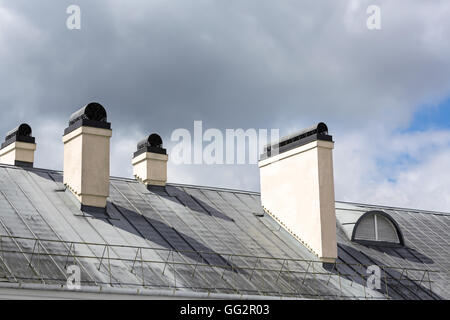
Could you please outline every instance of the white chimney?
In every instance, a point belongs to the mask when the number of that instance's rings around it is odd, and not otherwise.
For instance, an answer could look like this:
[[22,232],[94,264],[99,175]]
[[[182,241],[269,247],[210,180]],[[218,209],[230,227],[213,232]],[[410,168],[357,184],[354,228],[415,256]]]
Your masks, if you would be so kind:
[[32,132],[31,128],[28,124],[24,123],[16,128],[10,131],[6,135],[5,142],[1,144],[0,155],[0,163],[8,164],[16,166],[29,167],[33,167],[34,159],[34,154],[36,147],[35,138],[31,136]]
[[260,173],[261,197],[262,207],[281,224],[284,228],[301,242],[324,262],[334,262],[337,257],[336,225],[332,151],[334,146],[332,138],[328,133],[328,128],[323,122],[315,126],[283,138],[278,142],[265,147],[265,152],[259,161]]
[[165,186],[167,179],[167,166],[168,156],[166,152],[166,149],[162,148],[162,139],[158,134],[154,133],[137,144],[137,151],[134,153],[132,161],[133,169],[133,174],[136,179],[147,185]]
[[107,115],[105,109],[99,104],[94,102],[89,104],[72,114],[70,118],[69,125],[65,130],[63,138],[64,148],[64,183],[80,201],[82,210],[87,207],[101,208],[105,208],[107,199],[109,195],[110,157],[110,139],[112,135],[111,125],[107,121]]

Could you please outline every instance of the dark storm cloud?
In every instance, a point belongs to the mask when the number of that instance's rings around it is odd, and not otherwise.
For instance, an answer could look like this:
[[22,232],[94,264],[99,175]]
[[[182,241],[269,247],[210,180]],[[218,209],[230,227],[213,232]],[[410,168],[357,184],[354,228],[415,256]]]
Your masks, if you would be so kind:
[[[9,40],[5,51],[12,61],[2,75],[2,82],[12,81],[17,88],[23,82],[33,88],[24,87],[23,95],[34,95],[28,107],[36,113],[64,119],[76,108],[92,100],[97,100],[107,106],[111,118],[119,126],[135,125],[168,133],[174,128],[188,126],[195,118],[210,121],[212,126],[239,127],[273,126],[273,119],[305,121],[318,117],[337,118],[357,117],[398,104],[402,108],[409,95],[422,94],[421,90],[404,93],[418,84],[408,74],[440,76],[443,61],[437,59],[422,63],[429,58],[420,43],[413,46],[407,38],[403,47],[394,42],[402,35],[399,31],[370,34],[365,28],[365,14],[363,5],[355,16],[361,29],[353,33],[343,24],[349,6],[328,1],[313,5],[297,1],[196,1],[189,3],[182,1],[76,1],[82,12],[82,30],[67,30],[65,8],[74,1],[22,1],[7,3],[6,8],[26,23],[27,29],[11,28],[19,37]],[[402,59],[413,47],[419,50],[414,57]],[[14,97],[9,96],[1,103],[14,106]],[[29,35],[30,30],[38,35]]]
[[[205,127],[228,128],[280,128],[283,134],[321,120],[327,121],[334,134],[341,135],[358,130],[361,135],[371,135],[376,130],[386,131],[407,123],[414,110],[421,104],[440,101],[450,90],[449,47],[444,40],[450,25],[444,14],[450,6],[444,1],[433,1],[433,5],[420,1],[379,1],[382,11],[382,30],[376,32],[368,31],[365,25],[367,7],[372,1],[310,1],[240,0],[218,1],[144,0],[52,1],[0,1],[0,104],[2,111],[0,132],[5,132],[21,121],[32,122],[38,141],[38,163],[44,167],[60,167],[62,152],[61,135],[71,113],[90,101],[98,101],[106,107],[114,130],[113,145],[112,174],[130,175],[129,158],[137,140],[148,132],[159,132],[167,143],[172,130],[181,127],[191,129],[195,120],[203,120]],[[193,166],[172,169],[173,181],[181,181],[186,176],[193,182],[255,188],[258,183],[256,166],[241,166],[234,169],[217,168],[217,180],[208,179],[212,169]],[[66,25],[66,9],[71,3],[81,7],[81,30],[67,30]],[[245,174],[254,178],[245,180]]]

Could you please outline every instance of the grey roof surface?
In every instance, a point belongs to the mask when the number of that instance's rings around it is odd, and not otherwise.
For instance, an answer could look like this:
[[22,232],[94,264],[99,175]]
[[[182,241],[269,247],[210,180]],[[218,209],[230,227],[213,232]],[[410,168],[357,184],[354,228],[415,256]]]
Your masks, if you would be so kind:
[[[336,202],[339,260],[334,264],[323,264],[301,244],[280,227],[261,207],[259,193],[216,188],[169,184],[165,187],[146,187],[132,179],[112,178],[107,213],[81,213],[77,199],[62,185],[62,172],[39,169],[25,169],[0,164],[0,282],[34,284],[45,286],[66,285],[67,266],[73,264],[80,266],[82,286],[120,289],[141,288],[147,290],[169,289],[184,292],[338,299],[390,298],[397,299],[449,299],[450,241],[450,214]],[[351,242],[347,234],[362,213],[374,209],[383,210],[398,222],[405,239],[405,247],[370,247]],[[373,290],[366,287],[366,269],[370,265],[382,266],[381,289]]]

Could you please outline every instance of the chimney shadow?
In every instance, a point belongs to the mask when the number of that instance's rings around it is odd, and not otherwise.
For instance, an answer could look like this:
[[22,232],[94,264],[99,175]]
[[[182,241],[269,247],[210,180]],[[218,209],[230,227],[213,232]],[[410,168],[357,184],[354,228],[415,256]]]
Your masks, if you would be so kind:
[[55,191],[64,191],[65,187],[63,184],[63,173],[61,172],[52,172],[48,170],[44,169],[34,168],[21,168],[26,171],[28,171],[31,175],[31,173],[36,175],[47,180],[49,180],[58,184],[61,184],[61,188],[55,188]]
[[395,257],[398,257],[398,255],[394,254],[393,249],[395,250],[401,255],[402,259],[415,263],[421,262],[419,263],[423,264],[434,264],[433,260],[427,256],[426,256],[414,249],[406,246],[405,247],[397,248],[398,247],[391,248],[393,247],[375,246],[369,245],[368,247],[381,253],[384,254]]
[[[342,263],[343,259],[338,263],[323,263],[323,268],[329,272],[356,283],[367,288],[367,280],[373,273],[368,272],[369,265],[379,266],[381,270],[380,278],[381,284],[380,288],[374,290],[384,295],[388,295],[393,299],[406,299],[410,300],[427,298],[430,299],[443,299],[433,291],[431,292],[427,281],[418,282],[423,275],[426,279],[426,271],[417,271],[414,276],[405,272],[400,268],[386,267],[382,268],[385,264],[375,259],[352,247],[339,243],[338,246],[338,251],[344,251],[349,255],[353,257],[359,257],[364,256],[365,264],[350,264]],[[386,278],[388,285],[386,289]],[[432,272],[429,276],[432,277]]]
[[[203,243],[192,237],[179,231],[163,222],[141,214],[129,209],[110,202],[117,210],[121,216],[114,218],[108,218],[107,221],[115,227],[147,240],[165,249],[175,251],[183,256],[201,264],[217,266],[231,270],[236,270],[237,266],[231,263],[221,255]],[[145,221],[150,227],[141,228],[135,224],[140,220],[140,224]],[[126,229],[120,221],[122,218],[128,222]],[[161,257],[165,259],[168,253],[161,251]],[[98,220],[106,220],[99,217]],[[178,241],[173,239],[179,237]],[[96,218],[94,215],[89,218]]]
[[189,194],[180,188],[175,186],[158,187],[152,186],[148,187],[149,191],[155,192],[160,196],[170,201],[174,201],[173,197],[180,203],[185,206],[191,210],[201,214],[212,216],[216,218],[232,222],[236,222],[231,218],[227,216],[227,215],[216,209],[194,196]]

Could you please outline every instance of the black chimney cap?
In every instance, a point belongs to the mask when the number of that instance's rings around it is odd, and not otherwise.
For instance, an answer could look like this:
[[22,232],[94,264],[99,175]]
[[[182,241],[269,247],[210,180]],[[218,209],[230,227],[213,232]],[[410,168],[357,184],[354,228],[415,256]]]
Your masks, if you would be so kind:
[[305,129],[296,132],[287,136],[283,137],[277,142],[269,144],[264,147],[264,153],[261,155],[260,160],[268,158],[272,156],[272,150],[278,149],[278,154],[287,151],[316,140],[332,141],[332,136],[328,134],[328,129],[327,125],[323,122],[316,123],[317,124]]
[[2,143],[1,148],[2,149],[7,146],[17,141],[18,142],[35,143],[35,138],[31,136],[32,132],[31,126],[26,123],[22,123],[17,127],[7,132],[4,143]]
[[161,146],[163,146],[163,142],[161,137],[157,134],[156,133],[152,133],[146,138],[137,143],[137,150],[134,154],[134,158],[135,157],[145,152],[149,152],[163,154],[167,154],[165,149]]
[[91,102],[78,110],[71,115],[69,121],[69,126],[65,129],[64,133],[65,135],[69,133],[82,126],[87,126],[94,127],[98,128],[111,129],[111,124],[107,120],[107,113],[104,107],[100,104],[96,102]]

